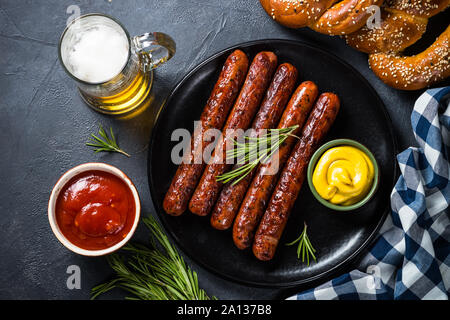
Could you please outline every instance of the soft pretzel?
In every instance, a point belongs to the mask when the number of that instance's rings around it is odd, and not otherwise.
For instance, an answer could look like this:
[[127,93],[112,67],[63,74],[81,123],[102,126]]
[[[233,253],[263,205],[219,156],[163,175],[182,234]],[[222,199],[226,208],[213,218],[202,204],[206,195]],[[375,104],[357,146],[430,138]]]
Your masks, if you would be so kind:
[[372,13],[367,10],[370,6],[375,5],[380,6],[383,2],[383,0],[345,0],[337,3],[331,7],[311,25],[309,27],[318,32],[331,35],[342,35],[351,33],[356,31],[365,25]]
[[[375,74],[387,84],[399,89],[410,90],[421,89],[449,76],[448,29],[442,34],[431,47],[416,56],[408,57],[401,57],[401,52],[421,38],[426,29],[429,18],[446,9],[450,4],[450,0],[314,0],[260,0],[263,7],[274,20],[286,26],[296,28],[307,26],[318,32],[334,35],[343,35],[348,44],[358,50],[370,54],[369,63]],[[372,14],[368,9],[371,5],[380,6],[381,17],[380,26],[370,28],[366,25],[367,21]]]
[[368,53],[383,52],[400,52],[414,43],[421,38],[426,29],[429,18],[441,11],[446,9],[450,4],[450,0],[387,0],[381,12],[381,28],[372,28],[370,29],[366,26],[355,32],[346,36],[347,43],[358,50]]
[[450,76],[450,51],[449,47],[450,29],[450,25],[428,49],[417,55],[408,57],[401,56],[393,54],[383,53],[371,54],[369,57],[369,64],[374,73],[385,83],[395,88],[405,90],[417,90],[446,78]]
[[[368,8],[373,5],[380,6],[383,4],[384,0],[260,0],[261,4],[267,13],[276,21],[285,26],[293,28],[310,27],[316,31],[327,34],[334,35],[345,35],[353,33],[363,27],[372,13]],[[385,4],[382,8],[382,14],[386,15],[390,13],[389,17],[393,19],[389,21],[395,23],[396,19],[403,19],[406,23],[411,24],[417,21],[422,25],[426,20],[417,19],[420,18],[426,19],[446,9],[450,4],[450,0],[386,0]],[[419,32],[423,29],[419,26]]]
[[412,15],[425,18],[429,18],[446,9],[449,5],[449,0],[387,0],[386,3],[387,7],[401,11],[406,13]]
[[315,22],[322,14],[336,2],[340,0],[263,0],[259,1],[267,13],[276,21],[285,26],[292,28],[299,28],[308,26]]
[[363,26],[371,14],[367,9],[370,5],[381,5],[384,0],[287,0],[259,0],[266,12],[275,20],[281,24],[293,28],[299,28],[308,26],[319,32],[331,35],[342,35],[351,33],[357,30]]
[[366,26],[351,34],[345,36],[347,44],[360,51],[368,53],[385,52],[398,52],[402,51],[420,39],[426,30],[428,19],[410,15],[394,9],[385,8],[381,13],[381,19],[380,28],[374,28],[370,29]]

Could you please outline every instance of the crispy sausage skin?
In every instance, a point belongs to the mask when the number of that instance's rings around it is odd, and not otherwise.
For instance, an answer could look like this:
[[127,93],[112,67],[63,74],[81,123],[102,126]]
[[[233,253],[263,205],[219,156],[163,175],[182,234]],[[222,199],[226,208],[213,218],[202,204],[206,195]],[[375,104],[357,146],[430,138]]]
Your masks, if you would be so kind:
[[304,128],[300,139],[295,146],[284,168],[256,233],[253,245],[253,253],[259,259],[264,261],[272,259],[275,253],[280,238],[284,229],[290,213],[301,188],[306,174],[306,170],[311,157],[323,138],[329,130],[336,117],[340,107],[340,103],[338,97],[332,93],[324,93],[319,98]]
[[[292,65],[288,63],[284,63],[279,66],[276,72],[253,123],[250,137],[255,137],[260,135],[262,129],[270,129],[275,127],[278,123],[285,107],[291,95],[295,85],[298,73],[297,69]],[[224,185],[211,216],[211,225],[215,228],[221,230],[229,229],[232,223],[254,174],[254,170],[248,174],[242,180],[235,184],[231,182]],[[236,164],[235,168],[239,167]]]
[[245,53],[240,50],[236,50],[229,55],[223,67],[223,68],[200,117],[201,127],[193,136],[191,140],[191,151],[184,155],[183,161],[179,166],[163,201],[163,207],[167,214],[176,216],[181,215],[187,208],[191,196],[203,172],[205,165],[204,161],[194,161],[194,159],[202,159],[202,152],[211,142],[203,141],[203,133],[209,129],[217,129],[221,130],[224,124],[243,83],[247,72],[249,62]]
[[237,129],[247,130],[258,109],[262,98],[268,86],[277,65],[277,56],[271,52],[261,52],[256,55],[251,64],[246,79],[232,110],[223,129],[222,134],[214,150],[210,161],[207,165],[198,185],[189,203],[189,210],[193,213],[201,216],[205,216],[211,211],[220,193],[223,183],[216,181],[216,177],[224,173],[231,165],[225,162],[227,145],[235,136],[226,134]]
[[[243,249],[250,247],[253,240],[254,233],[263,214],[268,201],[277,182],[280,173],[296,141],[295,137],[288,137],[273,156],[269,162],[260,165],[248,189],[237,215],[233,228],[233,241],[238,248]],[[297,124],[299,128],[292,133],[296,135],[300,132],[303,125],[318,95],[318,88],[312,81],[304,81],[296,90],[290,100],[285,110],[279,123],[278,128],[286,128]],[[273,173],[275,161],[278,161],[278,170]]]

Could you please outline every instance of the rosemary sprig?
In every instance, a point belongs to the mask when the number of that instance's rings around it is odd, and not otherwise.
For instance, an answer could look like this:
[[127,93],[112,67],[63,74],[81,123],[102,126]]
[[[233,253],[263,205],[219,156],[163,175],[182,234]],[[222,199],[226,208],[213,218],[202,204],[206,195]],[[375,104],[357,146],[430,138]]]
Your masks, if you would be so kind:
[[313,247],[308,237],[307,232],[307,226],[305,222],[304,224],[304,228],[301,234],[297,239],[285,245],[289,246],[293,245],[298,242],[297,252],[297,256],[299,260],[300,258],[300,253],[302,257],[302,262],[305,262],[305,257],[306,257],[308,267],[310,261],[309,256],[311,255],[315,262],[316,258],[314,254],[316,251]]
[[106,132],[100,124],[98,134],[101,136],[99,137],[94,134],[91,134],[90,141],[85,145],[95,147],[94,152],[117,152],[122,154],[130,158],[130,155],[121,149],[119,148],[111,126],[110,129],[110,136],[109,138]]
[[226,156],[227,162],[228,160],[237,159],[236,163],[240,166],[230,171],[216,177],[216,180],[225,183],[229,182],[233,180],[233,185],[245,178],[258,164],[268,161],[289,136],[299,138],[291,133],[298,129],[298,124],[287,128],[271,129],[270,128],[268,133],[259,137],[244,137],[244,143],[241,143],[234,141],[235,148],[227,149]]
[[[210,300],[203,289],[199,289],[197,274],[188,267],[173,245],[172,245],[159,224],[151,215],[142,219],[151,233],[151,248],[141,244],[129,244],[124,247],[124,251],[128,252],[127,258],[118,254],[113,254],[107,257],[108,262],[111,267],[116,273],[116,277],[110,281],[95,287],[91,290],[91,299],[94,299],[100,295],[109,291],[115,288],[122,288],[130,293],[134,296],[126,299],[153,300]],[[162,249],[157,248],[155,240],[158,242]]]

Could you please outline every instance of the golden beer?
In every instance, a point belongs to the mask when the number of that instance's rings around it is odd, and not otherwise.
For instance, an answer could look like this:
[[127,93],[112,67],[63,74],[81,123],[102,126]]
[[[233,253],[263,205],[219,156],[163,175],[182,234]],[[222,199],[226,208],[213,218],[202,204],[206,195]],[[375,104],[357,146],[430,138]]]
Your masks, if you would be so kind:
[[175,43],[169,36],[161,33],[147,33],[141,36],[130,37],[127,31],[119,22],[112,18],[101,14],[88,14],[73,20],[64,31],[59,44],[59,55],[61,63],[68,74],[77,81],[80,94],[85,102],[91,107],[100,112],[117,115],[131,112],[143,104],[149,96],[153,78],[152,70],[171,58],[175,51]]
[[153,77],[152,71],[146,72],[142,70],[138,70],[131,82],[128,86],[121,86],[125,89],[120,89],[118,93],[108,96],[101,96],[87,93],[80,88],[80,93],[83,99],[88,105],[93,106],[99,111],[101,112],[113,114],[123,114],[134,110],[144,102],[150,93]]

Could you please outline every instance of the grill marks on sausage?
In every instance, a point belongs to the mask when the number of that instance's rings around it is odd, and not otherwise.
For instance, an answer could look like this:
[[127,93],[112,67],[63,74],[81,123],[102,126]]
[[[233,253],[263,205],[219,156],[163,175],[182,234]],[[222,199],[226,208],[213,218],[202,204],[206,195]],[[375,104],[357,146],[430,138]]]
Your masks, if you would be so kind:
[[222,136],[218,142],[214,151],[210,162],[205,169],[198,185],[189,203],[189,207],[190,211],[198,215],[205,216],[210,212],[221,190],[223,184],[216,181],[216,176],[224,173],[231,165],[223,162],[226,158],[226,147],[229,140],[234,137],[226,137],[227,130],[246,129],[250,126],[251,122],[257,111],[262,98],[268,86],[277,65],[277,58],[275,54],[271,52],[260,52],[255,57],[250,67],[249,72],[240,93],[223,129]]
[[[263,214],[269,199],[276,185],[280,173],[289,156],[290,152],[296,141],[295,137],[288,137],[273,156],[271,160],[266,163],[259,166],[242,203],[233,226],[233,241],[238,248],[243,249],[251,246],[253,239],[254,233]],[[318,88],[312,81],[304,81],[296,90],[289,102],[277,128],[286,128],[295,125],[299,125],[299,128],[292,134],[297,135],[300,131],[318,95]],[[270,172],[275,160],[278,159],[278,170],[275,172]]]
[[[217,229],[223,230],[230,227],[237,212],[233,228],[233,240],[238,248],[244,249],[252,246],[253,253],[259,260],[269,260],[273,258],[281,236],[305,178],[307,167],[311,157],[330,128],[336,117],[340,107],[339,97],[332,93],[324,93],[318,99],[309,117],[307,117],[318,95],[318,88],[312,81],[305,81],[296,89],[284,111],[283,109],[290,96],[297,77],[297,69],[288,63],[280,65],[267,92],[267,88],[277,65],[277,56],[271,52],[261,52],[256,55],[247,74],[248,62],[247,56],[240,50],[236,50],[228,58],[200,117],[201,126],[196,129],[191,140],[191,151],[185,155],[183,162],[178,168],[163,202],[164,211],[172,215],[180,215],[189,207],[190,211],[201,216],[207,215],[216,203],[210,224]],[[215,179],[232,166],[225,162],[227,143],[236,136],[227,136],[227,130],[246,129],[252,124],[254,131],[250,136],[259,136],[261,129],[273,128],[280,117],[277,128],[285,128],[298,124],[299,128],[292,133],[297,136],[301,132],[299,142],[293,137],[288,137],[269,161],[260,165],[244,179],[235,185],[226,184],[222,191],[223,184]],[[209,129],[222,129],[222,134],[207,165],[204,161],[197,164],[195,160],[202,159],[203,151],[214,141],[204,141],[204,133]],[[274,159],[278,159],[278,171],[272,172]],[[263,96],[265,96],[260,109],[259,104]],[[256,117],[252,120],[258,110]]]
[[[276,72],[254,121],[252,127],[253,131],[250,133],[250,137],[255,137],[260,135],[261,129],[267,129],[274,128],[277,124],[290,97],[294,88],[298,73],[296,68],[287,62],[279,66]],[[254,174],[254,170],[236,184],[229,183],[225,184],[216,203],[211,216],[211,225],[215,228],[221,230],[228,229],[232,224],[241,203]],[[237,164],[234,168],[238,168]]]
[[194,135],[191,140],[191,151],[184,156],[183,162],[179,166],[163,201],[163,207],[166,213],[173,215],[181,215],[187,208],[191,196],[204,170],[205,163],[195,163],[194,159],[202,159],[202,154],[198,154],[212,142],[210,141],[203,141],[203,133],[209,129],[222,129],[228,114],[238,94],[246,75],[248,67],[248,59],[245,53],[240,50],[235,50],[227,59],[225,63],[203,111],[200,118],[202,127]]
[[256,233],[253,245],[253,252],[256,257],[261,260],[269,260],[273,258],[280,238],[288,219],[290,213],[304,181],[308,164],[311,157],[323,138],[329,130],[336,117],[340,107],[340,103],[338,97],[332,93],[324,93],[319,98],[302,132],[301,138],[295,146],[284,168]]

